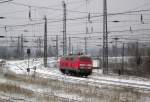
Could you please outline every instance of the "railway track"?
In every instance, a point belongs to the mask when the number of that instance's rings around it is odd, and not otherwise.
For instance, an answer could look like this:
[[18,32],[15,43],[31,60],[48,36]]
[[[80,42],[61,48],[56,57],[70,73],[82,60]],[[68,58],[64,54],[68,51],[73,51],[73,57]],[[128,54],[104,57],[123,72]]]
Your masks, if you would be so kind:
[[64,81],[72,83],[74,83],[83,84],[88,85],[86,84],[94,86],[107,85],[122,87],[125,87],[145,90],[150,90],[150,82],[148,83],[147,81],[147,83],[143,81],[130,80],[120,79],[118,77],[118,79],[107,77],[106,78],[97,76],[89,76],[88,78],[84,78],[69,76],[64,75],[60,74],[60,75],[56,73],[57,74],[49,75],[51,74],[38,73],[38,76],[46,78],[55,79],[55,80]]
[[26,100],[26,99],[13,96],[8,95],[4,94],[6,95],[3,94],[0,94],[0,102],[31,102],[33,101]]
[[82,102],[82,101],[75,99],[71,99],[63,97],[53,94],[51,94],[47,92],[41,92],[43,91],[39,92],[35,92],[38,94],[47,96],[55,98],[53,99],[55,100],[56,99],[63,102]]
[[[150,82],[148,83],[149,82],[145,83],[144,81],[139,81],[141,82],[137,81],[137,82],[134,80],[129,80],[121,78],[110,78],[110,75],[109,77],[99,76],[93,76],[95,75],[90,76],[87,78],[82,78],[70,76],[63,75],[58,71],[60,70],[54,69],[50,69],[52,70],[47,70],[47,73],[51,73],[49,74],[41,73],[39,72],[35,72],[39,75],[38,76],[46,78],[54,79],[57,80],[64,81],[72,83],[85,84],[97,86],[104,85],[111,85],[123,87],[129,87],[139,89],[150,90]],[[22,64],[22,63],[23,62],[19,63],[16,65]]]
[[[39,77],[52,79],[62,81],[69,83],[72,83],[85,85],[94,86],[96,87],[109,86],[130,88],[134,88],[134,89],[150,91],[150,81],[149,83],[147,82],[142,81],[140,83],[138,79],[136,83],[136,80],[128,80],[122,77],[123,78],[112,78],[109,76],[105,76],[99,75],[101,76],[95,75],[88,76],[88,78],[83,78],[79,77],[69,76],[64,75],[60,72],[59,71],[59,70],[54,68],[53,69],[49,69],[45,70],[47,69],[42,70],[48,72],[47,73],[47,74],[41,71],[40,73],[40,71],[36,72],[37,76]],[[82,101],[78,100],[66,98],[62,96],[62,97],[57,95],[46,92],[42,92],[32,91],[35,93],[42,95],[51,97],[55,97],[55,98],[65,102],[67,101],[68,102],[80,102]],[[3,102],[16,102],[15,100],[12,99],[11,101],[6,99],[1,99],[0,97],[0,101]],[[20,100],[20,101],[18,100],[17,102],[30,102],[32,101],[24,101]],[[22,63],[17,63],[17,66],[21,64],[22,65],[24,65],[24,63],[20,62]],[[41,70],[43,69],[39,69]]]
[[128,87],[138,89],[149,90],[150,92],[150,82],[149,84],[142,82],[138,83],[140,82],[130,82],[130,79],[129,81],[127,80],[119,79],[115,80],[111,79],[107,78],[109,79],[98,78],[100,77],[97,78],[93,77],[89,78],[93,80],[98,80],[100,84],[101,83],[110,85],[114,85],[124,87]]
[[[50,92],[41,91],[33,90],[29,90],[33,92],[31,93],[36,93],[34,94],[44,97],[42,96],[46,96],[50,98],[48,99],[57,100],[55,101],[53,102],[55,102],[58,100],[60,101],[58,102],[62,101],[60,102],[82,102],[80,100],[74,99],[66,98],[62,96],[58,96],[57,94]],[[18,97],[20,96],[13,96],[15,95],[12,96],[8,94],[9,95],[5,94],[0,93],[0,102],[35,102],[34,97],[32,101],[31,99],[29,100],[24,98],[26,97],[22,98]],[[45,101],[47,102],[50,100]]]

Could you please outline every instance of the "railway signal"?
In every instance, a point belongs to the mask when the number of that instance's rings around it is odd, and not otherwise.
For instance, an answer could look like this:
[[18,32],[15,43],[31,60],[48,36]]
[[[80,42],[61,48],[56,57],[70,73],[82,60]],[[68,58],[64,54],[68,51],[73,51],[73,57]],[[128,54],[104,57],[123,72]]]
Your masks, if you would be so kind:
[[30,70],[29,66],[29,62],[30,54],[31,52],[29,48],[27,49],[28,61],[28,66],[27,71],[29,75]]

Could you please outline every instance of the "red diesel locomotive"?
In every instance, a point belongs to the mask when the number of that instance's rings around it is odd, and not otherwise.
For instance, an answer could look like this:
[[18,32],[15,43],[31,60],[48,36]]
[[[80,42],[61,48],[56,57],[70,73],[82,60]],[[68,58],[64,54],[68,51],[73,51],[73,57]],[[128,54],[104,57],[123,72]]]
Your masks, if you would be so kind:
[[92,72],[92,59],[90,57],[81,55],[69,55],[71,56],[67,56],[60,58],[59,64],[59,68],[62,73],[67,74],[76,75],[83,76],[87,76],[91,74]]

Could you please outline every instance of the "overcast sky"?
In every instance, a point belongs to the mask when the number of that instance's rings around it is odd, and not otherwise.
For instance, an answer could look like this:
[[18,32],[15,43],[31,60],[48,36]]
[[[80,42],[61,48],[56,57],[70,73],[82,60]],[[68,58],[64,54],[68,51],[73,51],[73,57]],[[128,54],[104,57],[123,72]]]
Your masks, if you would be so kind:
[[[2,20],[1,18],[0,23],[0,27],[2,27],[0,31],[1,36],[6,34],[4,27],[6,24],[7,30],[7,35],[10,36],[17,36],[23,34],[24,36],[29,35],[43,35],[44,29],[43,30],[44,25],[42,24],[31,26],[25,26],[9,27],[9,25],[21,25],[35,23],[43,22],[43,18],[45,14],[49,20],[48,21],[48,35],[58,35],[62,36],[62,26],[63,26],[62,22],[59,22],[51,23],[51,21],[62,20],[63,16],[63,13],[62,0],[13,0],[12,3],[4,3],[0,4],[0,16],[6,17],[6,18]],[[150,11],[145,11],[147,12],[130,13],[132,14],[123,15],[109,16],[108,19],[108,30],[111,31],[129,30],[131,26],[132,30],[137,29],[148,29],[150,25],[148,24],[149,20],[148,19],[150,15]],[[92,17],[93,16],[97,16],[102,14],[103,8],[103,0],[88,0],[87,6],[86,4],[86,0],[65,0],[67,4],[67,19],[84,17],[88,15],[88,14],[84,12],[90,12]],[[150,9],[150,1],[148,0],[107,0],[108,4],[108,13],[116,13],[128,11],[139,10]],[[81,19],[83,20],[67,21],[67,31],[68,37],[80,36],[84,37],[85,36],[97,36],[102,37],[102,34],[100,33],[91,34],[87,35],[78,33],[85,33],[85,29],[86,25],[85,23],[86,19]],[[91,28],[93,28],[93,32],[102,32],[102,17],[94,17],[96,18],[91,18],[91,19],[93,23],[92,24],[88,24],[89,32],[91,32]],[[109,36],[114,36],[112,37],[123,35],[127,36],[128,34],[130,35],[139,34],[139,38],[141,36],[147,36],[142,34],[145,33],[149,33],[149,31],[141,31],[140,32],[136,32],[114,33],[110,33]],[[29,20],[29,6],[31,6],[31,14],[32,21]],[[144,24],[142,25],[140,21],[141,14],[143,14]],[[114,21],[115,20],[123,21],[124,22],[115,23],[110,21]],[[41,8],[38,7],[49,7],[49,9]],[[74,12],[74,11],[78,11],[79,12]],[[25,5],[27,6],[22,6]]]

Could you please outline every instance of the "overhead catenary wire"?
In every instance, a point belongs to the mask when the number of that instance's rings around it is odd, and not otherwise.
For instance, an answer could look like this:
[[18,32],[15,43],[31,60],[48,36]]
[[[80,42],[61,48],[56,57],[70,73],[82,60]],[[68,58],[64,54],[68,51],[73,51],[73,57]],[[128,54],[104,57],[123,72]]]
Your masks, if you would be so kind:
[[1,0],[0,3],[4,3],[14,1],[12,0]]
[[[131,13],[135,13],[145,11],[150,11],[150,9],[142,9],[144,10],[131,11],[124,12],[114,13],[108,13],[108,16],[117,15],[121,15]],[[22,12],[24,10],[18,10],[20,11],[8,12],[5,14],[9,13],[7,14],[13,13]],[[97,15],[97,17],[102,17],[104,15]],[[6,13],[1,13],[4,14]],[[86,11],[85,13],[87,13]],[[92,16],[91,15],[91,17],[92,17]],[[86,18],[86,17],[85,16],[85,18]],[[80,18],[79,17],[79,19],[80,19]],[[127,21],[128,21],[128,20],[127,19]]]
[[[7,25],[7,27],[12,27],[25,26],[30,26],[34,25],[43,24],[45,22],[37,22],[35,23],[24,24],[18,25]],[[67,19],[68,21],[79,20],[85,19],[87,17],[79,17],[77,18],[69,18]],[[54,20],[51,19],[47,19],[49,20],[53,20],[51,21],[48,21],[48,23],[61,22],[64,20],[60,19],[56,20],[52,19]],[[92,16],[93,18],[96,17],[100,17],[97,15],[96,16]],[[0,28],[4,28],[5,27],[0,27]]]
[[[29,7],[40,8],[46,9],[59,10],[60,11],[61,10],[62,12],[62,9],[59,9],[47,7],[38,6],[25,4],[21,3],[13,2],[9,2],[12,4],[23,6]],[[117,13],[108,13],[108,17],[110,15],[119,15],[123,14],[134,13],[141,12],[150,11],[150,9],[142,9],[140,10],[131,10],[123,12]],[[73,12],[84,13],[89,13],[87,12],[76,11],[70,10],[66,10],[69,12]],[[90,13],[93,14],[101,14],[99,13]]]
[[[137,11],[140,12],[141,12],[141,10]],[[120,15],[120,13],[118,14],[119,15]],[[128,31],[123,31],[126,32]],[[125,13],[127,13],[126,11]],[[134,13],[136,13],[135,11]],[[101,16],[100,14],[99,16]],[[75,19],[74,21],[76,21]],[[128,13],[129,13],[129,12],[128,11]],[[115,15],[115,14],[114,13],[114,15]],[[123,15],[123,14],[122,13],[122,15]],[[61,20],[60,21],[61,23]],[[70,19],[70,21],[71,21],[71,20]],[[127,19],[127,21],[128,21],[128,20]],[[137,21],[138,23],[138,20]],[[141,31],[142,31],[142,30],[141,29]],[[144,29],[144,31],[145,31],[145,30]],[[116,14],[116,15],[117,15],[117,14]]]
[[[10,2],[11,4],[23,6],[28,7],[39,8],[48,9],[56,11],[62,11],[62,9],[49,7],[40,6],[30,5],[16,2]],[[68,12],[81,13],[86,13],[88,12],[81,11],[71,10],[67,10]],[[99,13],[91,13],[94,14],[101,14]]]
[[[32,23],[19,25],[7,25],[7,27],[11,27],[24,26],[30,26],[34,25],[43,24],[43,22],[35,22],[37,23]],[[79,17],[77,18],[70,18],[66,19],[69,21],[73,21],[85,19],[88,17]],[[52,21],[48,21],[48,23],[61,22],[64,20],[60,19],[56,20],[52,19],[47,19]],[[93,18],[102,17],[99,15],[95,15],[93,16],[90,17]],[[123,21],[119,21],[122,22],[130,22],[133,20],[127,21],[129,20],[125,20]],[[134,20],[136,21],[132,21],[135,22],[140,22],[138,20]],[[107,21],[110,22],[114,22],[112,21]],[[0,28],[4,28],[5,27],[0,27]],[[146,19],[144,20],[148,20],[150,19]]]
[[[108,13],[108,16],[116,15],[120,15],[132,13],[142,12],[146,11],[150,11],[150,9],[140,9],[142,10],[137,10],[131,11],[133,10],[129,11],[122,12],[116,13]],[[43,7],[31,5],[19,3],[14,2],[10,2],[10,3],[19,5],[29,7],[42,8],[48,9],[59,10],[63,10],[61,9],[56,9],[47,7]],[[73,11],[68,11],[71,12],[76,12],[83,13],[87,13],[87,12]],[[101,14],[99,13],[90,13],[93,14]],[[102,14],[101,16],[103,16]],[[17,11],[16,10],[16,12],[17,12]],[[11,13],[11,12],[10,11],[10,13]]]
[[29,10],[27,9],[23,9],[21,10],[12,11],[1,13],[0,14],[1,15],[7,15],[19,13],[24,13],[22,12]]
[[132,9],[129,10],[135,10],[140,8],[145,7],[150,5],[150,2],[147,2],[139,6]]
[[[129,29],[125,30],[121,30],[122,29],[118,30],[111,30],[110,29],[109,34],[114,36],[116,32],[117,34],[119,33],[126,36],[128,35],[123,33],[125,32],[129,33],[127,32],[130,32]],[[126,12],[121,14],[119,13],[114,14],[116,13],[110,13],[109,12],[108,17],[111,16],[111,17],[113,16],[120,15],[118,16],[123,15],[133,14],[136,15],[133,13],[137,13],[141,12],[142,11],[136,12],[130,13],[132,12],[128,13]],[[76,32],[72,31],[73,32],[68,32],[68,35],[71,36],[75,36],[79,35],[83,37],[85,36],[85,33],[80,32]],[[41,25],[42,27],[43,23],[41,19],[41,22],[32,22],[31,25],[30,24],[29,22],[29,25],[25,25],[27,24],[23,25],[23,23],[21,26],[17,25],[16,26],[19,27],[29,26],[36,25]],[[85,19],[85,17],[78,17],[76,18],[69,18],[68,21],[74,21],[76,22]],[[141,21],[138,20],[120,20],[119,23],[130,22],[136,23]],[[63,21],[60,19],[50,19],[48,23],[50,24],[53,23],[58,22],[58,23]],[[92,36],[91,37],[96,35],[101,34],[101,31],[94,31],[93,34],[89,34],[88,36]],[[147,29],[148,30],[144,29],[136,29],[134,30],[133,28],[133,32],[144,31],[150,31]],[[54,32],[52,36],[51,33],[52,35],[51,31],[49,31],[49,35],[47,36],[51,37],[54,36],[58,34],[57,32],[55,34]],[[99,18],[103,16],[104,15],[96,15],[97,17],[94,17],[95,15],[91,15],[93,16],[93,18]],[[95,23],[101,23],[101,21],[99,20],[95,20]],[[8,27],[15,27],[15,26],[15,25],[11,25],[9,26],[8,24]],[[147,24],[148,20],[145,19],[144,20]],[[70,22],[67,24],[72,25],[72,23]],[[113,20],[109,20],[111,21],[107,21],[109,22],[113,22]],[[58,31],[60,33],[63,31]],[[141,38],[142,40],[146,38]],[[97,42],[93,44],[94,46]],[[140,22],[139,25],[141,25]],[[138,15],[140,14],[135,14]],[[72,11],[71,9],[70,11]],[[146,10],[145,12],[147,12]],[[14,19],[16,19],[15,17]],[[85,23],[84,21],[83,23]],[[60,36],[61,38],[61,35]],[[133,38],[134,40],[134,37]],[[122,39],[123,41],[123,38]]]
[[[150,11],[150,9],[145,10],[133,11],[128,12],[116,13],[113,14],[113,13],[107,15],[117,15],[129,13],[135,12],[146,11]],[[85,19],[87,17],[78,17],[80,18],[75,18],[69,19],[67,20],[72,20]],[[98,15],[94,16],[91,16],[91,18],[98,17],[102,17],[104,15]],[[60,22],[58,21],[52,21],[55,22]],[[30,25],[35,25],[33,24],[27,24]],[[34,23],[37,24],[39,23]],[[61,19],[60,21],[62,21]],[[22,25],[21,24],[21,26],[22,26]]]
[[[111,30],[113,31],[108,31],[108,33],[109,35],[115,33],[119,33],[130,32],[130,30]],[[66,33],[69,35],[82,35],[83,33],[83,35],[87,33],[84,32],[80,32],[76,33]],[[150,29],[134,29],[133,32],[147,31],[150,31]],[[100,31],[96,31],[91,34],[102,34],[104,32]],[[7,27],[9,27],[8,25]],[[55,34],[54,36],[56,36]],[[20,26],[20,25],[19,24],[19,26]],[[60,32],[61,32],[61,31],[60,30]],[[90,37],[90,34],[89,35]]]

